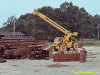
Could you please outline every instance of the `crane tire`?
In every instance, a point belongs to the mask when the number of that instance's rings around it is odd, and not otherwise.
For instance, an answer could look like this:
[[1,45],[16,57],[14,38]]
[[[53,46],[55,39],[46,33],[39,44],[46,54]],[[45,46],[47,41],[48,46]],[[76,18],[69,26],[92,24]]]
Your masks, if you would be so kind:
[[60,45],[59,51],[63,52],[67,50],[67,45],[64,43]]
[[78,43],[73,43],[73,50],[77,51],[78,49]]

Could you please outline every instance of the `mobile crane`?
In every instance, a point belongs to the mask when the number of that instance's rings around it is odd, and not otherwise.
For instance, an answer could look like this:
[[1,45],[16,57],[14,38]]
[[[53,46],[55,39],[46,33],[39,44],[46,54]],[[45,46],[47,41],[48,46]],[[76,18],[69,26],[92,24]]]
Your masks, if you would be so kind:
[[74,32],[72,33],[61,26],[49,18],[43,14],[39,12],[35,9],[33,12],[33,15],[35,15],[39,17],[51,25],[65,34],[65,36],[63,37],[59,37],[55,38],[54,42],[52,46],[52,47],[54,50],[58,50],[62,51],[67,50],[71,48],[73,48],[73,50],[77,50],[78,48],[77,38],[76,40],[73,36],[77,36],[78,32]]

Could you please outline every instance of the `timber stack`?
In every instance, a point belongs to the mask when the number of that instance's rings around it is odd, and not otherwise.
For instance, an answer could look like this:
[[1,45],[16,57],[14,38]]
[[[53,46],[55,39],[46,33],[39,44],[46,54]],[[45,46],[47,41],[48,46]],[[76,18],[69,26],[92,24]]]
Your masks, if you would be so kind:
[[31,60],[34,59],[32,60],[36,59],[40,59],[38,60],[43,59],[49,59],[49,51],[47,50],[45,50],[45,47],[44,49],[42,45],[33,45],[31,48],[29,53],[30,55],[29,59]]

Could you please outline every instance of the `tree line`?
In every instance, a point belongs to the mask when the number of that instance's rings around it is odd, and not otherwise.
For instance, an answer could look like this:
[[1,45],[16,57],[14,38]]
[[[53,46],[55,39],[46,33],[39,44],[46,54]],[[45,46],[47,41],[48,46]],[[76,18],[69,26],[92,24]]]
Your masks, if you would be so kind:
[[[60,8],[53,8],[49,6],[45,6],[41,8],[38,8],[38,11],[42,13],[60,25],[66,29],[72,32],[78,32],[78,34],[77,38],[97,38],[98,27],[100,23],[100,15],[96,14],[95,16],[90,15],[83,7],[81,8],[80,8],[77,6],[72,4],[74,3],[70,2],[65,2],[60,5]],[[60,36],[64,36],[64,34],[47,23],[38,17],[33,15],[31,14],[33,13],[28,13],[24,15],[21,15],[17,20],[15,16],[10,16],[12,17],[8,18],[7,22],[5,22],[4,21],[3,26],[4,27],[0,28],[0,31],[13,31],[13,25],[15,20],[16,30],[17,31],[18,31],[30,36],[30,35],[36,38],[37,39],[42,39],[40,40],[45,39],[51,41],[53,41],[54,38]]]

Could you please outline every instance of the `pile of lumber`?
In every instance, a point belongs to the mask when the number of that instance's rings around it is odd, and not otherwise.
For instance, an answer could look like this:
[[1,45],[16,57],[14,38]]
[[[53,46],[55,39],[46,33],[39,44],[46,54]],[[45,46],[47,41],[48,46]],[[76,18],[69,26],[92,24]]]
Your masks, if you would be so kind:
[[43,50],[45,49],[41,46],[38,46],[36,45],[32,47],[31,48],[29,53],[30,55],[29,59],[32,59],[30,60],[35,59],[49,59],[49,51],[47,50]]
[[29,51],[28,47],[16,47],[12,45],[4,45],[0,46],[0,57],[8,59],[20,59],[29,57]]
[[80,55],[80,53],[76,51],[67,51],[66,54],[62,53],[56,53],[53,58],[53,61],[58,62],[73,61],[79,61]]

